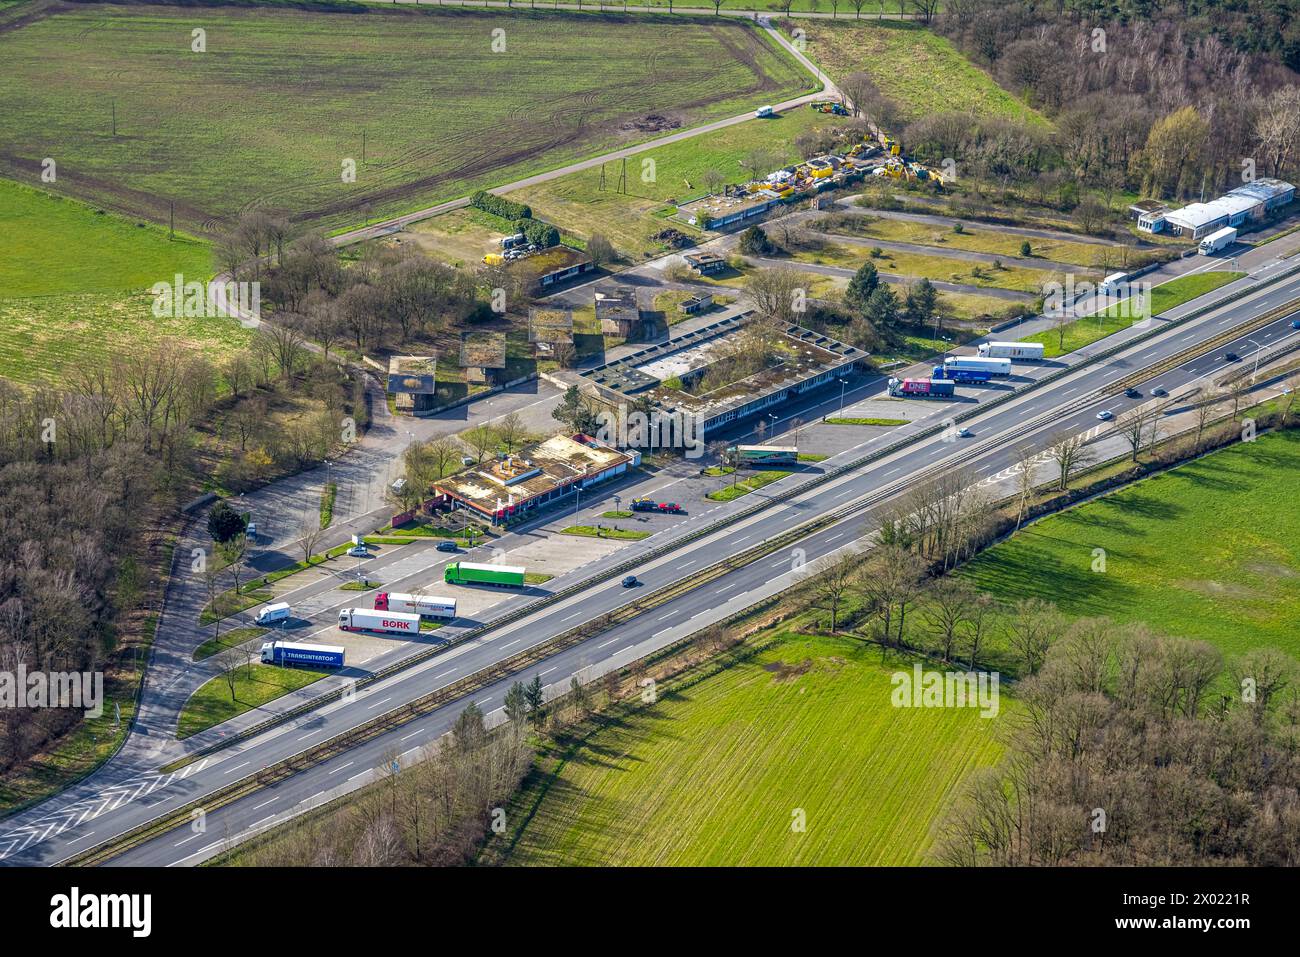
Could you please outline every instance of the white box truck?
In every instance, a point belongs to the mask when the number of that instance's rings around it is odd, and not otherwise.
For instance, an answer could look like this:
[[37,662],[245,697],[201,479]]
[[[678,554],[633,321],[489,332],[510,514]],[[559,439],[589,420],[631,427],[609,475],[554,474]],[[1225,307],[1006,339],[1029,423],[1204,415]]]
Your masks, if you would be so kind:
[[978,353],[981,358],[1003,358],[1013,360],[1040,360],[1044,358],[1045,348],[1042,343],[1024,342],[989,342],[978,345]]
[[1200,243],[1198,249],[1199,253],[1203,255],[1210,255],[1234,243],[1237,238],[1237,230],[1232,227],[1225,227],[1203,238]]
[[255,621],[257,625],[266,626],[287,620],[291,617],[291,609],[289,604],[285,602],[281,602],[266,605],[258,611]]
[[338,616],[338,627],[345,631],[367,631],[391,634],[401,634],[418,635],[420,631],[420,615],[356,608],[341,609]]
[[1124,284],[1128,277],[1128,273],[1118,272],[1106,276],[1102,281],[1099,287],[1099,292],[1104,295],[1108,295],[1123,291]]

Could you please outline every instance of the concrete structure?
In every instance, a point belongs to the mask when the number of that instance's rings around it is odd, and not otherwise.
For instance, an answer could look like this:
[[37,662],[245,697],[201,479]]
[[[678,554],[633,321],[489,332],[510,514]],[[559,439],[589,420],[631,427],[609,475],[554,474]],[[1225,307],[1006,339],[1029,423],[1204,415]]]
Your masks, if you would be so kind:
[[672,430],[688,429],[688,436],[699,438],[724,425],[745,420],[845,374],[868,358],[865,351],[792,323],[764,332],[773,345],[771,360],[764,368],[700,392],[706,374],[731,353],[740,335],[753,320],[751,314],[731,316],[637,352],[618,361],[582,373],[596,402],[612,410],[626,410],[632,405],[650,410],[649,414],[660,421],[665,432],[655,432],[658,446],[681,447]]
[[538,307],[534,306],[529,309],[529,342],[533,344],[536,357],[549,357],[554,355],[557,347],[573,344],[573,311],[566,309]]
[[705,293],[690,298],[683,301],[679,307],[681,311],[687,315],[695,315],[708,310],[713,307],[713,294]]
[[707,275],[719,272],[725,269],[727,265],[725,258],[715,253],[709,252],[692,254],[685,254],[683,258],[690,267],[697,273],[701,275]]
[[506,336],[505,332],[483,331],[467,331],[462,333],[459,359],[461,367],[464,369],[467,383],[485,383],[501,378],[501,373],[506,367]]
[[460,505],[498,525],[506,523],[564,497],[576,498],[578,490],[623,473],[640,463],[640,453],[620,451],[602,444],[592,437],[580,434],[553,436],[541,443],[441,480],[434,485],[435,494]]
[[636,291],[633,287],[622,285],[599,288],[594,292],[595,315],[600,324],[602,332],[626,339],[639,337],[643,330],[643,317],[637,300]]
[[394,396],[397,411],[409,413],[426,411],[434,407],[436,390],[436,358],[429,356],[393,356],[389,361],[386,385],[386,390]]

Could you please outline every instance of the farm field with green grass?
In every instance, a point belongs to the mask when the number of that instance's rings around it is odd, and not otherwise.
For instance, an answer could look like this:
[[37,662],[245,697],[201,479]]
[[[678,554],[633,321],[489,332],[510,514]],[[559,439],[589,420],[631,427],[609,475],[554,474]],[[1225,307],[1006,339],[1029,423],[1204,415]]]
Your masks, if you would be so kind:
[[[76,4],[50,7],[43,16],[0,34],[0,100],[6,105],[6,125],[0,136],[0,172],[18,178],[34,177],[44,156],[60,158],[60,184],[70,192],[164,222],[174,199],[178,222],[199,233],[247,207],[283,210],[299,222],[337,229],[445,200],[712,119],[733,115],[810,90],[812,77],[770,39],[743,21],[699,17],[363,6],[339,13],[275,7],[185,7]],[[201,19],[207,31],[207,52],[191,51],[191,31]],[[355,182],[345,182],[345,161],[356,162]],[[504,48],[493,49],[493,29],[503,29]]]
[[865,21],[843,18],[798,20],[797,25],[806,32],[806,55],[837,81],[858,70],[870,75],[882,93],[897,103],[905,120],[911,121],[930,114],[952,112],[989,117],[1008,117],[1049,127],[1049,120],[1002,88],[945,39],[917,24],[894,21]]
[[249,341],[252,331],[227,318],[156,317],[148,287],[159,281],[173,282],[176,274],[202,282],[214,273],[209,246],[182,235],[171,241],[165,229],[97,210],[80,202],[0,179],[0,233],[12,238],[0,263],[0,376],[17,383],[56,380],[72,367],[103,358],[110,350],[171,337],[214,360]]
[[[539,758],[539,770],[513,800],[506,819],[520,824],[489,844],[486,859],[514,865],[909,865],[924,862],[935,828],[967,774],[1001,756],[994,731],[1014,704],[1003,694],[999,717],[983,718],[972,708],[907,709],[890,706],[891,672],[911,669],[911,661],[882,662],[880,650],[848,639],[804,636],[790,631],[750,657],[738,659],[661,684],[658,702],[615,714],[608,723],[580,725],[574,739]],[[804,833],[791,828],[796,808],[807,817]]]
[[1044,355],[1049,358],[1067,354],[1124,329],[1149,315],[1155,316],[1243,277],[1245,273],[1233,271],[1214,271],[1181,276],[1151,289],[1149,310],[1139,313],[1124,300],[1094,314],[1074,320],[1063,327],[1025,337],[1021,341],[1042,343],[1045,348]]
[[[1259,646],[1275,646],[1300,659],[1300,637],[1295,626],[1300,619],[1300,514],[1293,505],[1300,492],[1300,434],[1293,432],[1263,435],[1254,442],[1239,444],[1035,524],[978,557],[960,573],[978,587],[1006,600],[1037,596],[1054,602],[1071,616],[1107,616],[1122,622],[1144,622],[1159,633],[1211,642],[1231,656]],[[1105,572],[1093,572],[1094,549],[1105,549]]]

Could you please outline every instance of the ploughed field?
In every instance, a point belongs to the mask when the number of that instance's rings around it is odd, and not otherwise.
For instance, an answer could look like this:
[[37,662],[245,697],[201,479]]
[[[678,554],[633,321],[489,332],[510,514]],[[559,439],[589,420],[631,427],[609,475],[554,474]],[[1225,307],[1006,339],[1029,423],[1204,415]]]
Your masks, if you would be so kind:
[[[0,176],[36,183],[45,157],[58,162],[56,189],[165,223],[174,203],[178,226],[202,232],[250,206],[285,211],[296,220],[338,229],[518,179],[600,152],[795,96],[811,87],[811,77],[752,24],[721,18],[664,17],[363,7],[340,13],[271,8],[82,5],[55,2],[0,11],[0,102],[5,103],[5,123],[0,129]],[[196,29],[205,30],[206,53],[192,50]],[[345,160],[356,165],[355,182],[345,182]]]

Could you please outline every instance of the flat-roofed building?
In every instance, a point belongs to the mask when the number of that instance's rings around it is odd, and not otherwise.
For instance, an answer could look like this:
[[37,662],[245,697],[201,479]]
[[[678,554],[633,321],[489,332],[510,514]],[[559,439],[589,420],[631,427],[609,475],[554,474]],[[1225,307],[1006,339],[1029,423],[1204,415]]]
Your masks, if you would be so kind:
[[562,498],[575,498],[579,490],[624,473],[640,464],[640,454],[634,450],[622,451],[603,444],[591,436],[578,433],[556,435],[516,453],[505,455],[434,483],[435,493],[464,507],[498,525],[516,520]]
[[398,412],[413,413],[427,411],[434,406],[436,391],[436,358],[431,356],[394,356],[389,359],[386,389],[394,398]]

